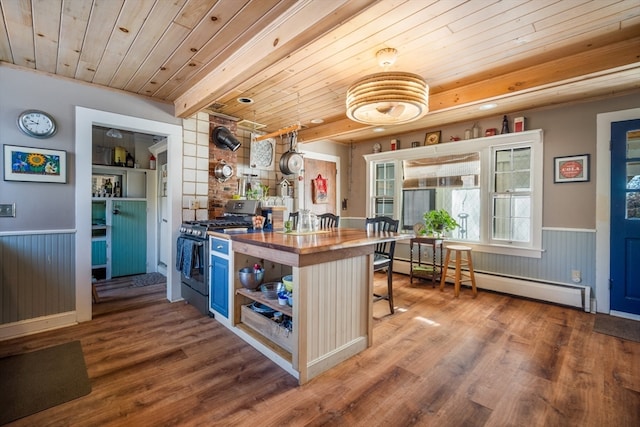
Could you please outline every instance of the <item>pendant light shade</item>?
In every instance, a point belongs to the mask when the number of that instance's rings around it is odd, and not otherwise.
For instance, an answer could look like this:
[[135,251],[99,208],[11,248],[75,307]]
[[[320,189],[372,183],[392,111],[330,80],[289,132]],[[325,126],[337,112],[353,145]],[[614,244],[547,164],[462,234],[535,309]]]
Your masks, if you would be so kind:
[[[377,125],[397,124],[411,122],[424,116],[428,111],[428,87],[424,79],[419,75],[403,72],[388,71],[370,75],[358,80],[348,89],[346,101],[347,115],[350,119],[361,123]],[[395,49],[382,49],[377,55],[381,66],[391,65],[395,60]]]

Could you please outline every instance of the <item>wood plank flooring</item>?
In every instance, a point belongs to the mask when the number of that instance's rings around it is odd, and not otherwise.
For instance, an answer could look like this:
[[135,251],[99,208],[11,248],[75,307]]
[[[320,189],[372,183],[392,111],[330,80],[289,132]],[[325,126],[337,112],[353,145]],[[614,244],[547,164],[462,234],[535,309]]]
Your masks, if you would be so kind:
[[[592,332],[595,316],[579,310],[481,291],[475,300],[467,287],[462,289],[460,298],[454,300],[452,285],[443,292],[426,284],[409,284],[407,275],[394,276],[395,315],[389,315],[387,301],[374,302],[374,346],[300,387],[297,381],[214,320],[203,316],[187,304],[166,302],[164,284],[133,288],[127,279],[98,284],[101,303],[94,305],[94,320],[76,326],[7,341],[0,342],[0,357],[37,349],[77,339],[81,341],[93,390],[86,396],[14,422],[18,426],[367,426],[640,426],[640,344]],[[376,272],[376,287],[386,287],[386,274]]]

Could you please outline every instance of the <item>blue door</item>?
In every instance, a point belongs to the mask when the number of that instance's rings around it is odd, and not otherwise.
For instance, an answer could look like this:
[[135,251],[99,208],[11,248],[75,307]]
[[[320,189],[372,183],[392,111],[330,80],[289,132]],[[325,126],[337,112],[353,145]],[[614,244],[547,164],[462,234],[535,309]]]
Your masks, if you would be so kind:
[[640,120],[631,120],[611,123],[611,227],[610,250],[611,254],[610,267],[610,304],[611,310],[635,314],[640,314]]
[[112,277],[117,277],[136,274],[146,273],[146,201],[133,201],[119,200],[113,199],[113,210],[111,240],[112,244],[111,249],[111,259]]

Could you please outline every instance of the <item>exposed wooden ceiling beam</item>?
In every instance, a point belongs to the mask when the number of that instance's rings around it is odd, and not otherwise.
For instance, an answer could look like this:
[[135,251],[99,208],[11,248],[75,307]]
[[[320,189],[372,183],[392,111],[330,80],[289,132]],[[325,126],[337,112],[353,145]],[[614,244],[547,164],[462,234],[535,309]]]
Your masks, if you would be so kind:
[[[480,82],[471,83],[452,89],[430,94],[429,101],[430,113],[453,109],[495,98],[503,98],[574,79],[617,67],[627,66],[640,69],[640,53],[637,48],[640,44],[640,36],[558,59],[538,64],[490,78]],[[299,138],[301,142],[309,142],[330,139],[343,134],[374,127],[374,126],[353,122],[345,117],[330,121],[324,124],[300,131]]]
[[175,101],[175,116],[180,117],[187,117],[205,108],[235,90],[244,81],[281,60],[291,53],[303,48],[312,40],[340,25],[344,20],[343,16],[353,16],[377,1],[375,0],[336,0],[329,2],[320,2],[309,0],[304,0],[295,5],[258,35],[252,41],[194,85]]

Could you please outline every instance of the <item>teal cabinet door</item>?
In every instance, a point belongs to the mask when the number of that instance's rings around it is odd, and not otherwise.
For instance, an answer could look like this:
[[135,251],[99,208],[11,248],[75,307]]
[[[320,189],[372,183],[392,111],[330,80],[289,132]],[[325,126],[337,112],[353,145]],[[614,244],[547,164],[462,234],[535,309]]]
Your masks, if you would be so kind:
[[111,237],[111,259],[112,277],[116,277],[137,274],[141,274],[146,272],[146,233],[147,228],[146,219],[146,201],[115,201],[114,199],[113,203]]

